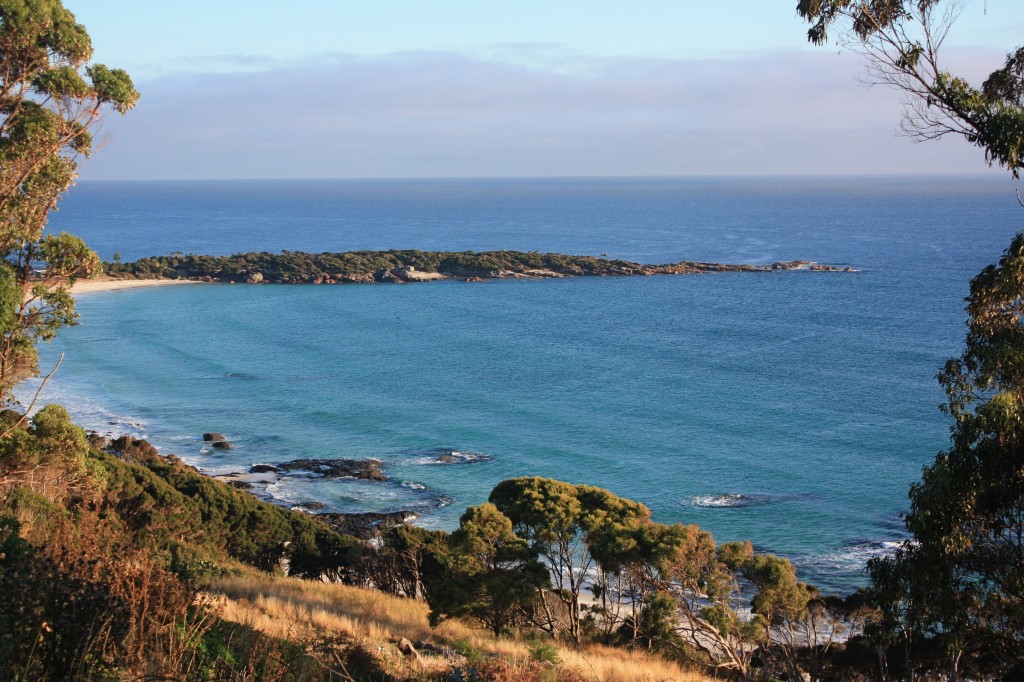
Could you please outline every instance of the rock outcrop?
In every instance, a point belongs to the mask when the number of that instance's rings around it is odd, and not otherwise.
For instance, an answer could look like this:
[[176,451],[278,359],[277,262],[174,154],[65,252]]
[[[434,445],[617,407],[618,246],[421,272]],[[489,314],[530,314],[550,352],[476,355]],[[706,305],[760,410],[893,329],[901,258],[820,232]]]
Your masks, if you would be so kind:
[[319,475],[324,478],[353,478],[378,481],[386,481],[387,477],[383,472],[381,460],[373,459],[297,459],[286,463],[278,464],[280,471],[289,472],[304,470]]
[[394,527],[408,523],[416,518],[415,514],[406,510],[394,512],[335,513],[323,513],[315,514],[315,518],[321,520],[338,533],[350,535],[363,539],[370,539],[377,536],[381,528]]

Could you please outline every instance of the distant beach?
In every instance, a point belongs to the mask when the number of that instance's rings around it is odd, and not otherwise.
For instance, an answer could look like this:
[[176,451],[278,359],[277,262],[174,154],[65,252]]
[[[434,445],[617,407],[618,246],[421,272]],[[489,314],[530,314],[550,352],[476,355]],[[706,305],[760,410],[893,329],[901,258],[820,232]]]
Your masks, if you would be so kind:
[[83,294],[149,287],[189,284],[196,284],[197,282],[191,280],[181,279],[137,279],[133,280],[117,279],[106,276],[101,276],[95,278],[77,281],[72,288],[73,294]]

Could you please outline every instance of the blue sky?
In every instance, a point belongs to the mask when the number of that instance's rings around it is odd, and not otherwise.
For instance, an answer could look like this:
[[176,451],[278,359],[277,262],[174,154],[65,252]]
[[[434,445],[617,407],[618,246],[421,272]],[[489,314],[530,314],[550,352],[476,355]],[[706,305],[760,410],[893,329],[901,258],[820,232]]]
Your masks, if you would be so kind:
[[[410,177],[984,172],[980,152],[954,140],[918,146],[896,135],[900,110],[899,93],[858,85],[859,59],[834,47],[807,46],[804,27],[794,14],[795,0],[754,0],[717,3],[656,0],[641,3],[560,1],[501,3],[410,0],[174,1],[64,0],[93,37],[97,61],[129,70],[143,95],[136,112],[106,121],[106,146],[83,166],[83,178]],[[978,76],[997,66],[1006,52],[1024,41],[1024,4],[1017,0],[969,0],[949,39],[947,53],[955,70]]]

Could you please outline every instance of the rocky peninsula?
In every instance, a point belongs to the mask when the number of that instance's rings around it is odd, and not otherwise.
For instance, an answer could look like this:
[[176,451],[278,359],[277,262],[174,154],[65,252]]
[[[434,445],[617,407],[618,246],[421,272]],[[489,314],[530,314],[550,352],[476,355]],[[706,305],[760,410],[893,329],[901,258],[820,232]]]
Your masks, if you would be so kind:
[[285,284],[414,283],[444,280],[479,281],[505,279],[534,279],[591,276],[647,276],[741,272],[760,273],[800,270],[839,272],[852,272],[850,267],[820,264],[804,260],[777,262],[765,265],[712,263],[689,261],[657,265],[600,257],[517,251],[457,252],[437,252],[414,250],[389,250],[315,254],[289,251],[273,254],[267,252],[238,254],[225,256],[181,255],[150,257],[127,263],[105,263],[105,272],[110,277],[123,280],[174,280],[260,284],[264,283]]

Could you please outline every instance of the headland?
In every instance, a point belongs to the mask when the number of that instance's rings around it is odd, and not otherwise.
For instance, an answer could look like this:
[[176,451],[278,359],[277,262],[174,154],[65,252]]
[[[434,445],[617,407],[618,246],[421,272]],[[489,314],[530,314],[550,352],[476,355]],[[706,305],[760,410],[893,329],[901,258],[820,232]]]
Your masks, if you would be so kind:
[[601,257],[518,251],[458,252],[437,252],[414,250],[388,250],[314,254],[290,251],[274,254],[264,252],[237,254],[229,256],[176,255],[145,258],[133,262],[105,264],[106,276],[113,280],[138,281],[193,281],[262,284],[325,284],[418,283],[442,280],[457,280],[473,282],[502,279],[537,279],[594,276],[607,277],[727,273],[763,273],[802,270],[837,272],[853,272],[849,266],[819,264],[805,259],[765,264],[732,264],[689,261],[655,265]]

